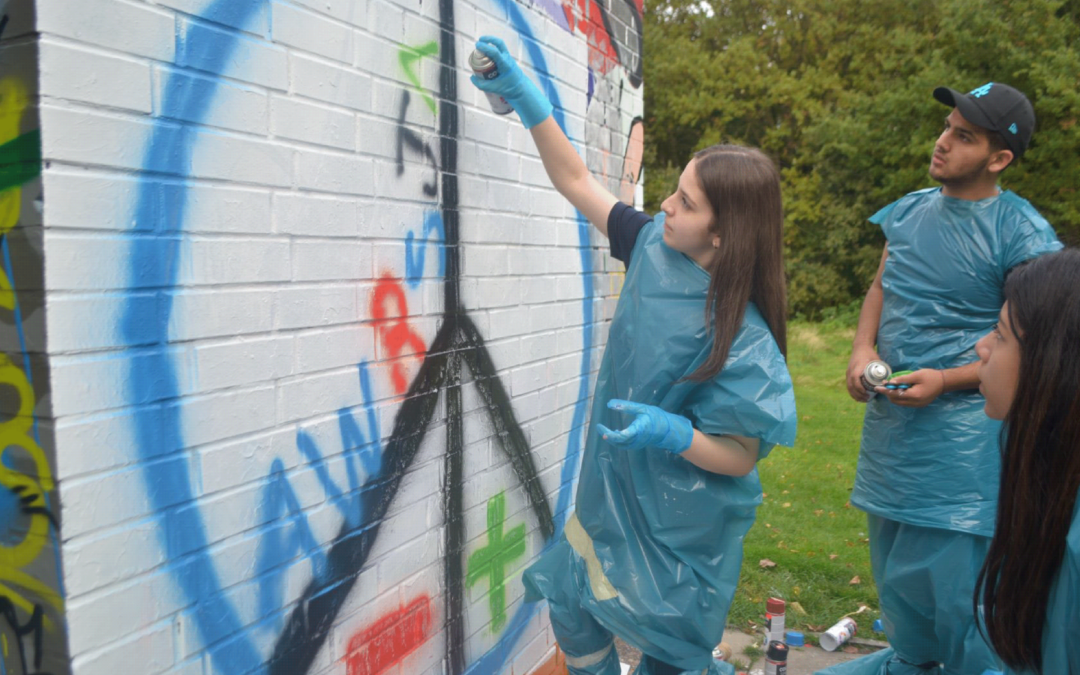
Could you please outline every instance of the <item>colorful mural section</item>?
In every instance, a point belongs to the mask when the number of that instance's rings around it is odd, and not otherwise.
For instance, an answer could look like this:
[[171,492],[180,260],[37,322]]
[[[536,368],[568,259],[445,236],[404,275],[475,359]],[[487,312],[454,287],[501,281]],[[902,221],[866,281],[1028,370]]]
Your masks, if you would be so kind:
[[[137,663],[139,673],[418,675],[558,672],[562,667],[542,606],[523,602],[520,574],[562,527],[570,513],[591,385],[612,304],[609,257],[587,223],[554,193],[516,119],[493,115],[462,67],[477,33],[502,32],[556,106],[556,119],[617,193],[632,202],[641,179],[640,39],[609,39],[611,22],[633,24],[634,4],[596,16],[592,4],[549,10],[506,0],[414,4],[251,0],[99,0],[73,8],[39,0],[42,129],[31,154],[9,155],[42,174],[12,176],[3,189],[49,193],[38,260],[38,311],[49,310],[50,347],[10,352],[0,374],[17,404],[0,479],[24,533],[9,532],[0,594],[13,587],[3,673],[114,673]],[[32,421],[44,413],[29,365],[35,353],[50,366],[55,453],[43,452]],[[63,521],[63,586],[56,550]],[[12,298],[22,277],[5,268]]]
[[56,464],[52,437],[45,426],[49,416],[48,380],[42,295],[43,282],[41,227],[41,138],[36,106],[36,79],[33,60],[24,56],[33,50],[32,38],[26,34],[26,18],[33,13],[26,3],[11,3],[0,8],[0,268],[0,528],[0,672],[20,675],[66,672],[65,613],[58,549],[60,525],[55,476]]

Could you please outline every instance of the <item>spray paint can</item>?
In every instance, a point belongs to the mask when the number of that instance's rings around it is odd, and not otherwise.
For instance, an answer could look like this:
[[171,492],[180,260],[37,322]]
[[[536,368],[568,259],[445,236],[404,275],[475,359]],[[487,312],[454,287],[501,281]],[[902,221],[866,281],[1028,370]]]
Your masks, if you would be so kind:
[[769,643],[766,651],[764,671],[765,675],[787,675],[787,661],[789,649],[787,645],[780,641],[774,640]]
[[712,653],[713,660],[724,662],[729,661],[732,655],[732,650],[731,646],[724,642],[720,642],[714,649]]
[[[499,74],[495,62],[477,48],[469,56],[469,64],[474,73],[486,80],[495,79]],[[489,92],[484,92],[492,109],[496,114],[504,115],[514,111],[513,107],[500,95]]]
[[766,606],[766,642],[777,641],[783,642],[785,634],[785,612],[786,606],[784,600],[777,598],[768,598]]
[[850,639],[857,631],[857,625],[855,621],[849,617],[845,617],[819,636],[819,643],[822,648],[827,651],[834,651],[842,644]]
[[874,387],[882,386],[892,377],[892,368],[886,363],[879,360],[874,360],[867,364],[861,376],[861,383],[867,391],[873,392]]

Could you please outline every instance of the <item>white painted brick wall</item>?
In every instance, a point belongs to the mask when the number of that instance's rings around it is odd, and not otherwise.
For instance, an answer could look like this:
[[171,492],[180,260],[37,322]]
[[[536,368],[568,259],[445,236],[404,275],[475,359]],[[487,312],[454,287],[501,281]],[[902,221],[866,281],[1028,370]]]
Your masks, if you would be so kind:
[[[440,118],[442,13],[437,0],[17,0],[36,6],[36,42],[0,40],[7,74],[20,74],[37,100],[41,131],[49,412],[60,498],[69,668],[79,675],[127,672],[180,675],[263,673],[285,645],[285,673],[375,675],[350,645],[377,630],[394,649],[377,662],[391,675],[450,675],[448,624],[460,622],[464,663],[514,675],[548,671],[556,648],[544,605],[524,605],[520,573],[545,545],[538,518],[498,438],[493,417],[515,419],[527,439],[536,479],[552,511],[564,491],[563,462],[584,432],[572,427],[584,377],[590,392],[622,268],[605,254],[606,241],[592,230],[583,271],[578,216],[554,190],[517,116],[495,116],[468,80],[466,59],[478,34],[501,34],[530,76],[539,77],[522,40],[537,41],[565,111],[564,124],[581,155],[603,154],[619,165],[629,128],[590,131],[613,147],[587,147],[589,48],[585,35],[565,31],[539,4],[453,0],[458,127],[451,135]],[[425,362],[432,370],[446,355],[417,356],[445,326],[445,206],[457,215],[460,302],[483,339],[508,404],[490,411],[463,364],[461,484],[449,485],[446,392],[441,393],[430,422],[402,418],[413,402],[405,393]],[[503,535],[524,524],[527,553],[503,564],[504,606],[495,607],[488,576],[460,587],[460,616],[452,616],[444,566],[455,555],[464,573],[491,540],[487,510],[505,499]],[[591,75],[623,89],[621,119],[642,114],[642,95],[618,69]],[[456,144],[455,193],[431,161],[443,165],[443,143]],[[334,599],[332,617],[317,627],[312,588]],[[425,620],[388,624],[409,606],[423,608]],[[424,434],[407,466],[394,462],[417,434]],[[447,513],[446,490],[460,490],[463,511]],[[328,581],[326,559],[332,555],[342,576]],[[526,628],[511,635],[506,626],[520,612]],[[450,531],[460,533],[461,551],[446,550]],[[287,628],[294,613],[305,618],[299,633]],[[34,33],[20,16],[8,28]],[[507,658],[484,662],[498,646]],[[423,148],[401,142],[405,129]],[[347,547],[367,535],[362,553]]]

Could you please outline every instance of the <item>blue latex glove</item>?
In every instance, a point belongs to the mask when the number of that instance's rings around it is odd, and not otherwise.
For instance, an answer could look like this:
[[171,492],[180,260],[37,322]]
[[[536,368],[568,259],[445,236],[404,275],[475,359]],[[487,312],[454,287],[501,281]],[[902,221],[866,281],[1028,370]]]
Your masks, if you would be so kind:
[[657,447],[677,454],[689,450],[693,437],[693,428],[689,420],[682,416],[667,412],[654,406],[616,399],[611,399],[607,404],[609,409],[636,414],[635,420],[622,431],[612,431],[600,423],[596,425],[605,440],[618,448],[629,450],[638,450],[648,447]]
[[500,75],[490,81],[473,74],[471,80],[475,86],[483,91],[500,95],[515,109],[527,130],[543,121],[552,114],[553,106],[530,79],[523,72],[509,53],[505,44],[500,38],[489,36],[481,36],[475,47],[493,60]]

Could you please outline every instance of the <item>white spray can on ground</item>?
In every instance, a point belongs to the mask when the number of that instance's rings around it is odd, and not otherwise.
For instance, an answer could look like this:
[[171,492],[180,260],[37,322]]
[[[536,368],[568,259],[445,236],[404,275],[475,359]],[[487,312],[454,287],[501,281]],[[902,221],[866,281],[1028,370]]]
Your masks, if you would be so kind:
[[834,651],[842,644],[850,639],[857,631],[857,625],[855,621],[849,617],[845,617],[833,626],[819,636],[819,643],[822,648],[827,651]]

